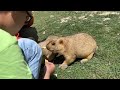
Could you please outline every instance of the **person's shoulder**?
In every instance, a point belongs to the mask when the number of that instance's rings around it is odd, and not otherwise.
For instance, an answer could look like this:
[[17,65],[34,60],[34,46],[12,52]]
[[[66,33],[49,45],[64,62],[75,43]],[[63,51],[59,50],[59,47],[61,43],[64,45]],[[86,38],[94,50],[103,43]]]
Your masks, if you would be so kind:
[[14,44],[16,44],[17,41],[15,36],[10,35],[9,33],[2,29],[0,29],[0,41],[1,45],[0,50],[1,51],[10,46]]
[[3,42],[7,41],[5,42],[11,42],[16,41],[16,37],[14,36],[13,36],[4,30],[2,29],[0,29],[0,40],[5,41]]
[[3,36],[6,37],[12,37],[12,35],[11,35],[7,32],[4,30],[0,28],[0,36],[3,37]]

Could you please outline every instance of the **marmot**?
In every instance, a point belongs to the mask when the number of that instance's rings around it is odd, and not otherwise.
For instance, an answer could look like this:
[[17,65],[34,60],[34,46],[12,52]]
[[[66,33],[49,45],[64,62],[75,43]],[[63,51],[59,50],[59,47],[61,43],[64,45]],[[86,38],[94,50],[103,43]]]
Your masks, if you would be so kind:
[[69,65],[77,59],[75,58],[82,58],[81,63],[85,62],[91,59],[97,48],[97,46],[96,42],[93,38],[93,37],[86,33],[81,33],[77,34],[69,36],[64,37],[60,37],[54,40],[52,40],[46,45],[47,49],[54,53],[58,53],[59,55],[63,55],[65,58],[64,62],[59,66],[60,68],[64,70],[64,69],[68,67],[68,65]]

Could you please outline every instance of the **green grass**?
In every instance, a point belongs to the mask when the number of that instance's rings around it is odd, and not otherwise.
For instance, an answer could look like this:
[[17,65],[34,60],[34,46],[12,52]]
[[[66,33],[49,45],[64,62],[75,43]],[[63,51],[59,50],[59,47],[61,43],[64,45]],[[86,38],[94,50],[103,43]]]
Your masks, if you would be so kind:
[[[91,11],[36,11],[35,13],[34,11],[35,21],[35,22],[33,26],[35,26],[38,32],[38,35],[40,39],[44,39],[50,35],[54,35],[63,36],[75,34],[80,32],[84,32],[89,34],[93,36],[96,40],[99,47],[96,53],[92,59],[89,62],[82,64],[81,65],[79,61],[77,61],[71,65],[65,70],[64,71],[59,68],[58,69],[58,64],[56,64],[56,69],[55,74],[57,74],[57,78],[60,79],[120,79],[120,12],[111,12],[110,14],[102,15],[100,15],[107,12],[103,11],[95,12]],[[65,22],[65,18],[67,19]]]

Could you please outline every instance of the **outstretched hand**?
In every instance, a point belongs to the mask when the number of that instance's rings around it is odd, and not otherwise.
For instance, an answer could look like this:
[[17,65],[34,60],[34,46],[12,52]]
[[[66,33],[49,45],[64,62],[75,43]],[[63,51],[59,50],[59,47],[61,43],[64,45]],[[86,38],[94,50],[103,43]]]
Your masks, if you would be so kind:
[[47,60],[45,60],[45,67],[44,68],[45,72],[44,79],[50,79],[50,76],[54,73],[55,69],[55,65],[51,62],[50,62]]

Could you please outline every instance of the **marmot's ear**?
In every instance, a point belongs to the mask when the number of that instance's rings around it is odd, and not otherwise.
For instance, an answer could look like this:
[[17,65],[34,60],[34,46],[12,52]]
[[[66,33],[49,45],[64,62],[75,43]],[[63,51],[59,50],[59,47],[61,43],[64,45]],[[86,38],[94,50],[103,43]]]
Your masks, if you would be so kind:
[[63,44],[64,42],[61,38],[59,41],[59,44]]

